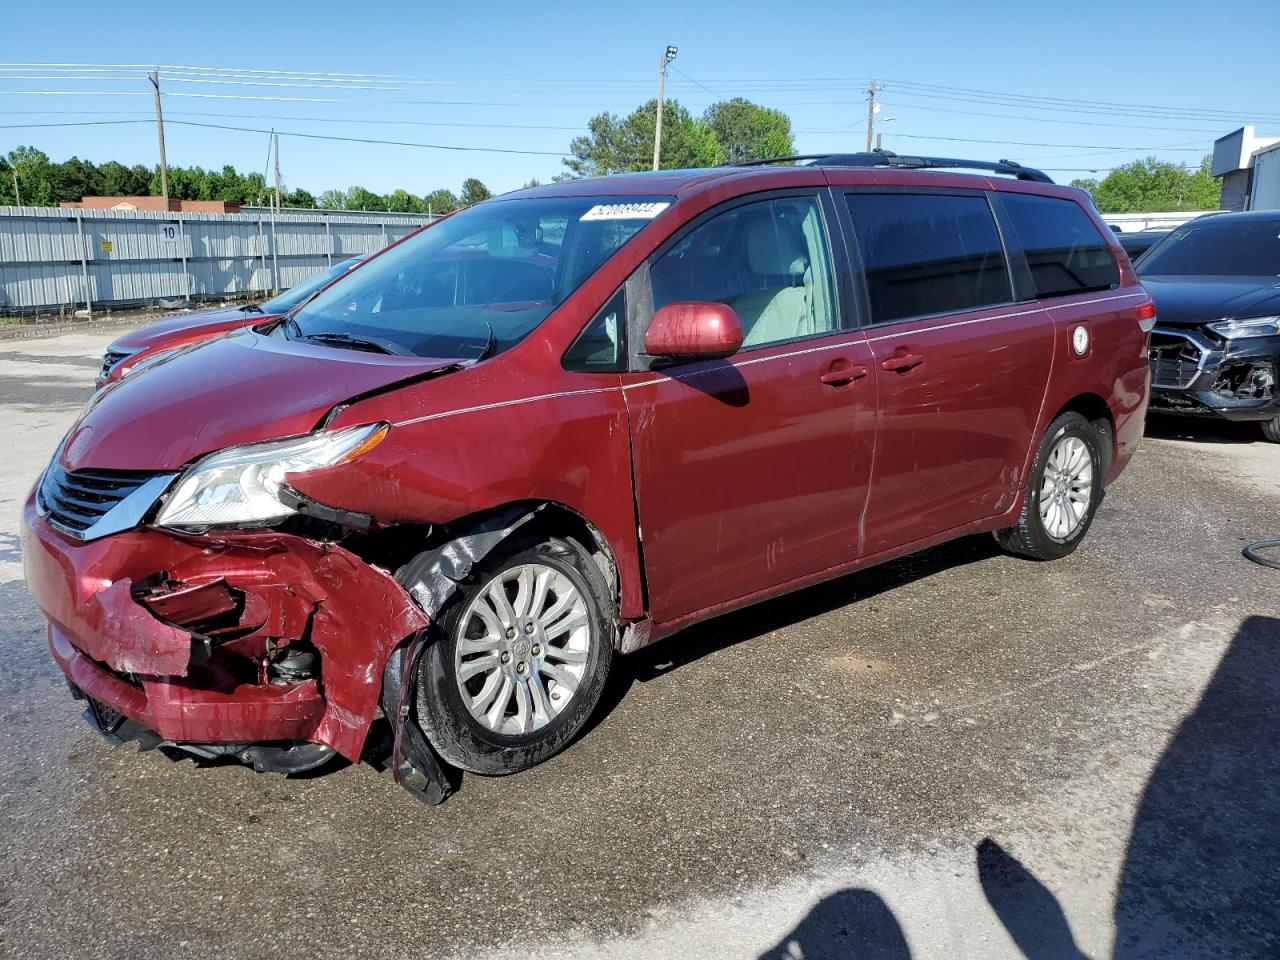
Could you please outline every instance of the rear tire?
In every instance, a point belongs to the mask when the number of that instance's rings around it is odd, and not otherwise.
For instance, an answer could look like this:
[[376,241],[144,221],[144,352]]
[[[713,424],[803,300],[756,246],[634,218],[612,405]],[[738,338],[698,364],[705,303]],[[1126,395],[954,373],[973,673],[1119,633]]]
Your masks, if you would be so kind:
[[1268,421],[1264,421],[1260,424],[1264,437],[1271,442],[1280,443],[1280,415],[1277,416]]
[[575,540],[552,537],[528,537],[501,544],[481,562],[453,596],[434,628],[436,636],[423,653],[416,682],[416,717],[428,741],[446,761],[465,770],[484,775],[507,775],[532,767],[565,748],[579,734],[599,705],[612,664],[615,614],[611,592],[591,555]]
[[1017,525],[994,532],[995,538],[1002,548],[1011,553],[1039,560],[1059,559],[1072,553],[1086,534],[1101,498],[1102,466],[1105,461],[1099,447],[1099,431],[1080,413],[1068,412],[1060,415],[1051,423],[1039,445],[1028,480]]

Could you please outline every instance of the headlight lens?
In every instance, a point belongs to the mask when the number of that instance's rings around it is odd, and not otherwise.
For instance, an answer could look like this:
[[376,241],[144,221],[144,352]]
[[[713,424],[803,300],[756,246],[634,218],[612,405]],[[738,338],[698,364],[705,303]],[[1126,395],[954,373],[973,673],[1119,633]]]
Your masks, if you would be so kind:
[[1209,329],[1228,339],[1258,336],[1275,335],[1280,332],[1280,316],[1267,316],[1224,320],[1208,324]]
[[194,464],[181,478],[155,522],[162,527],[200,528],[228,525],[263,525],[286,518],[298,512],[280,499],[286,474],[312,471],[349,462],[373,449],[386,435],[389,429],[386,423],[376,423],[332,432],[323,432],[271,442],[231,448],[212,454]]
[[98,377],[99,381],[105,381],[115,368],[120,364],[126,361],[138,351],[120,350],[111,345],[106,350]]
[[136,360],[128,358],[120,362],[120,377],[122,378],[147,367],[176,353],[183,348],[175,347],[142,357]]

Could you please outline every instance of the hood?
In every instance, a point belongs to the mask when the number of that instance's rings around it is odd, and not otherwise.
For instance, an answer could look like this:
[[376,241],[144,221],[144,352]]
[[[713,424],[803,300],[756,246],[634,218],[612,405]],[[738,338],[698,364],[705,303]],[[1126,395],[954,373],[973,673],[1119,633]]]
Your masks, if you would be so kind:
[[130,353],[172,343],[179,344],[187,342],[197,336],[209,336],[242,326],[256,325],[272,317],[276,314],[245,311],[240,305],[185,313],[150,324],[124,334],[113,342],[107,350],[115,352]]
[[1280,313],[1280,281],[1273,277],[1139,277],[1156,303],[1158,324],[1173,326],[1194,326],[1226,318],[1262,316]]
[[202,343],[142,369],[98,392],[67,437],[60,462],[68,470],[84,468],[160,471],[175,470],[198,457],[221,448],[306,433],[314,429],[334,406],[357,396],[455,367],[458,360],[391,356],[282,340],[246,331]]

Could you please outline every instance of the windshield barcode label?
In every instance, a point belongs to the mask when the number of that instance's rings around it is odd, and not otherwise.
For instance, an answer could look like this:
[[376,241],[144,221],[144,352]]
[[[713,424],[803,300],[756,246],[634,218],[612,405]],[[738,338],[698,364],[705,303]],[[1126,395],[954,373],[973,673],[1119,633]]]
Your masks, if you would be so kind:
[[643,203],[630,203],[602,204],[594,206],[580,217],[581,221],[647,219],[653,219],[671,204],[667,202],[647,202]]

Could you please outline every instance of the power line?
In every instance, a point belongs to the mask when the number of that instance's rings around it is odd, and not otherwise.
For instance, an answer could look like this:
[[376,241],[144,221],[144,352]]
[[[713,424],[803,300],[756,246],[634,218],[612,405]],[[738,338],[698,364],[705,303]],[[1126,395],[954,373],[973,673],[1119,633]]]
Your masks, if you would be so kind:
[[999,99],[928,92],[912,89],[893,88],[895,97],[919,98],[976,104],[985,104],[1035,110],[1046,112],[1120,117],[1125,116],[1166,120],[1183,120],[1209,122],[1234,122],[1240,115],[1245,114],[1262,121],[1280,120],[1280,117],[1243,111],[1212,111],[1171,108],[1144,111],[1117,109],[1106,107],[1072,106],[1053,104],[1044,104],[1008,99]]
[[6,124],[0,125],[0,129],[29,129],[63,127],[75,127],[151,123],[151,120],[134,119],[136,120],[114,120],[36,123]]
[[[516,78],[440,79],[394,74],[344,73],[325,71],[273,70],[254,68],[202,67],[187,65],[167,65],[163,69],[180,72],[174,82],[236,83],[266,86],[330,86],[336,89],[395,90],[387,84],[487,86],[513,84],[524,90],[536,86],[598,88],[605,86],[644,88],[648,82],[640,80],[601,81],[594,79]],[[1274,114],[1245,110],[1205,109],[1067,98],[960,87],[906,80],[891,81],[905,93],[926,97],[1029,107],[1033,109],[1135,115],[1154,113],[1161,116],[1202,119],[1213,122],[1247,113],[1260,119],[1277,118]],[[787,92],[821,89],[847,89],[862,84],[866,78],[785,78],[715,81],[722,86],[752,86]],[[74,78],[93,79],[89,73],[111,73],[143,67],[137,64],[78,64],[0,63],[0,71],[43,69],[75,70]],[[683,78],[713,96],[721,96],[704,83],[680,71]],[[823,101],[832,104],[844,101]]]
[[719,97],[723,95],[712,90],[702,83],[696,80],[672,65],[670,69],[681,77],[715,97]]
[[968,111],[947,107],[933,107],[915,104],[896,104],[905,109],[970,116],[979,116],[991,119],[1004,119],[1068,125],[1129,129],[1157,130],[1177,132],[1218,133],[1221,128],[1214,129],[1202,128],[1181,128],[1123,123],[1110,123],[1098,121],[1071,120],[1049,117],[1031,117],[1022,115],[1000,114],[984,111]]
[[[450,145],[350,137],[279,130],[274,132],[279,135],[309,139],[379,145],[389,145],[463,152],[482,152],[508,154],[562,157],[566,155],[563,151],[540,151],[523,149]],[[176,125],[254,133],[272,133],[265,129],[189,121],[177,121],[171,120],[169,125]]]
[[[517,129],[559,131],[578,131],[586,128],[578,127],[434,121],[381,120],[358,118],[325,118],[271,115],[257,115],[245,116],[216,113],[194,112],[174,112],[168,114],[170,123],[178,123],[181,117],[206,117],[249,120],[373,124],[450,127]],[[1185,142],[1163,145],[1114,145],[1055,143],[955,137],[927,134],[911,134],[896,132],[892,135],[898,138],[991,145],[1098,150],[1106,152],[1137,151],[1177,151],[1200,152],[1202,148]],[[150,122],[143,120],[100,120],[10,124],[0,125],[0,129],[23,129],[130,124]],[[801,133],[853,132],[851,127],[826,130],[796,129]]]
[[1202,151],[1202,147],[1188,146],[1184,143],[1164,146],[1111,146],[1092,144],[1069,144],[978,139],[931,135],[916,135],[894,132],[891,136],[903,138],[999,145],[1009,145],[1054,148],[1067,148],[1096,149],[1112,151],[1176,150]]
[[[1007,93],[969,88],[947,86],[909,81],[885,81],[900,86],[914,88],[1026,101],[1048,102],[1081,107],[1093,107],[1132,108],[1139,111],[1186,111],[1222,114],[1223,111],[1196,110],[1192,108],[1176,108],[1157,105],[1102,101],[1090,99],[1064,98],[1016,93]],[[1275,115],[1257,113],[1253,111],[1233,111],[1259,117]],[[1232,110],[1225,113],[1230,116]]]

